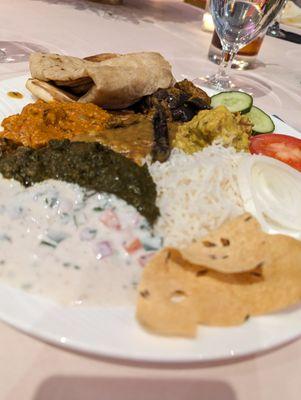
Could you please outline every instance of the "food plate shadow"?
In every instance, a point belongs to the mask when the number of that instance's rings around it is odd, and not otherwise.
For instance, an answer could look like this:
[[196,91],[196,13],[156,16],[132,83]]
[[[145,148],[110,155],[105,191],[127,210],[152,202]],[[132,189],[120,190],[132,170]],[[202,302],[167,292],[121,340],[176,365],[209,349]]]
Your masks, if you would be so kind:
[[46,52],[49,50],[43,46],[33,43],[28,42],[12,41],[0,41],[0,49],[4,51],[7,54],[3,60],[0,59],[0,63],[17,63],[24,62],[28,61],[29,57],[32,52]]
[[135,378],[123,377],[101,377],[63,376],[54,376],[47,379],[38,387],[32,400],[49,400],[53,399],[60,400],[70,399],[75,400],[97,400],[101,399],[120,400],[155,400],[159,399],[170,400],[177,400],[185,398],[187,400],[199,400],[202,392],[202,398],[211,399],[237,400],[237,397],[232,387],[228,384],[224,382],[216,380],[192,379],[175,379],[153,378],[149,379],[136,377]]
[[185,7],[185,12],[183,12],[183,5],[177,1],[171,0],[168,2],[161,2],[134,0],[124,0],[123,5],[114,5],[102,4],[94,1],[78,0],[32,0],[34,1],[48,3],[52,5],[62,5],[74,8],[76,10],[89,11],[106,19],[125,21],[135,24],[146,23],[152,23],[163,21],[167,22],[186,23],[199,22],[200,18],[200,11],[192,7]]

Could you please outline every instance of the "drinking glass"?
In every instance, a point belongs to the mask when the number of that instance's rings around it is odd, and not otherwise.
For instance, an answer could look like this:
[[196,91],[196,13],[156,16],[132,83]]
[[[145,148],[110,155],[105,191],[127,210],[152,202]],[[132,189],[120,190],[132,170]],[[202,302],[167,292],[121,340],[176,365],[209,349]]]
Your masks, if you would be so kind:
[[281,12],[280,11],[274,21],[274,23],[269,26],[267,33],[270,36],[278,38],[284,38],[285,36],[285,34],[281,31],[280,26],[280,22],[281,16],[283,13],[283,12],[288,0],[285,0],[282,7]]
[[[255,69],[259,64],[257,60],[257,57],[265,35],[260,35],[254,40],[245,46],[241,48],[233,60],[231,68],[242,70]],[[208,55],[209,60],[217,64],[219,64],[221,60],[222,52],[222,46],[216,31],[214,31],[211,43],[209,50]]]
[[219,90],[229,90],[233,88],[241,88],[241,80],[230,79],[228,72],[231,66],[232,61],[239,50],[251,42],[261,34],[265,32],[269,25],[274,19],[279,11],[280,11],[285,0],[211,0],[211,12],[216,31],[222,44],[222,59],[216,74],[201,79],[201,83]]

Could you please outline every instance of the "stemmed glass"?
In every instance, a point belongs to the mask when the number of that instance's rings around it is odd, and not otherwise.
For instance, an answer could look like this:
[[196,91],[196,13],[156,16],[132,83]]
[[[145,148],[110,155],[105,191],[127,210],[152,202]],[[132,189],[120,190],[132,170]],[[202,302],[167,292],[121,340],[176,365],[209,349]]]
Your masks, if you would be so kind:
[[221,90],[229,90],[233,88],[241,88],[241,81],[235,82],[235,79],[230,79],[228,72],[235,56],[240,49],[252,41],[261,34],[264,33],[279,11],[280,11],[285,0],[211,0],[211,12],[216,31],[220,39],[222,46],[222,59],[217,73],[211,76],[205,78],[201,78],[201,84]]
[[285,35],[281,30],[280,27],[280,23],[281,15],[283,14],[284,10],[285,7],[288,1],[289,0],[285,0],[283,4],[283,6],[281,10],[278,14],[274,21],[274,23],[269,26],[267,33],[270,36],[278,38],[282,38],[286,36]]

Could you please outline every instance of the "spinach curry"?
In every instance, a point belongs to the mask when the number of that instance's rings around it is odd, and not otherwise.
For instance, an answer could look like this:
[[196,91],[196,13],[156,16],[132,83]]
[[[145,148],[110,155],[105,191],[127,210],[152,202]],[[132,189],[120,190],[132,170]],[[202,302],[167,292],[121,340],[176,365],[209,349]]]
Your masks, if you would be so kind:
[[156,205],[156,187],[146,165],[139,166],[129,159],[95,142],[71,142],[67,140],[60,141],[54,140],[50,141],[47,146],[37,149],[17,145],[7,139],[3,139],[0,145],[0,171],[5,178],[14,178],[26,187],[48,179],[55,179],[77,184],[88,189],[98,192],[106,192],[116,195],[134,207],[147,219],[150,224],[154,223],[159,214],[159,210]]

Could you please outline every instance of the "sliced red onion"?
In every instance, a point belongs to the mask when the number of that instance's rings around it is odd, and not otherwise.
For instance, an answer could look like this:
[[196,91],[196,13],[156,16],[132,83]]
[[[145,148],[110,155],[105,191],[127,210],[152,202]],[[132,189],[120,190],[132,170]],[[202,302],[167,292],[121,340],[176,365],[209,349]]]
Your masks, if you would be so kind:
[[94,247],[94,251],[98,260],[100,260],[113,254],[113,250],[111,245],[110,242],[106,241],[100,241],[102,242],[97,242]]
[[116,213],[112,209],[108,209],[104,211],[100,218],[100,220],[104,225],[108,227],[116,230],[120,230],[121,228],[120,220],[119,219]]

